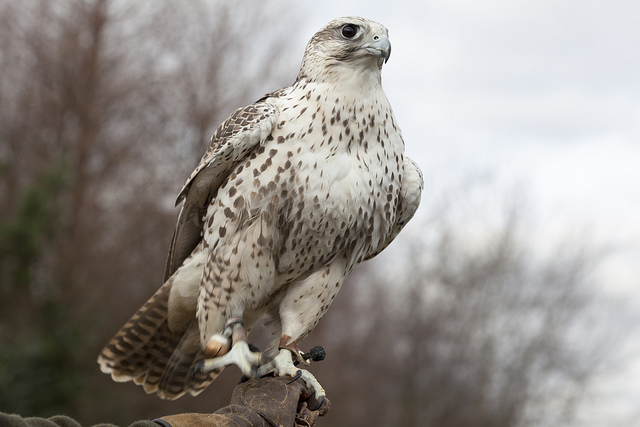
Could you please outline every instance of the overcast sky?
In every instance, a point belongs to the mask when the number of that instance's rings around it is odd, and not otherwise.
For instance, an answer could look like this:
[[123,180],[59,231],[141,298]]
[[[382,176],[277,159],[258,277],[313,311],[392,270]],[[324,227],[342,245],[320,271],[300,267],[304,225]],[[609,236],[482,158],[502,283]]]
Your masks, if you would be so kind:
[[[604,263],[599,273],[607,279],[607,291],[612,297],[629,299],[640,307],[640,110],[640,3],[636,0],[488,0],[330,1],[294,3],[304,20],[305,36],[300,38],[300,56],[308,38],[332,18],[357,14],[377,21],[389,28],[393,54],[383,71],[383,83],[403,131],[409,155],[421,165],[430,190],[470,173],[489,171],[507,185],[524,185],[538,219],[548,225],[547,233],[558,233],[568,229],[592,229],[597,241],[615,249]],[[601,379],[611,393],[598,407],[610,426],[637,410],[640,399],[640,361],[635,361],[623,372]],[[293,1],[281,3],[293,7]]]

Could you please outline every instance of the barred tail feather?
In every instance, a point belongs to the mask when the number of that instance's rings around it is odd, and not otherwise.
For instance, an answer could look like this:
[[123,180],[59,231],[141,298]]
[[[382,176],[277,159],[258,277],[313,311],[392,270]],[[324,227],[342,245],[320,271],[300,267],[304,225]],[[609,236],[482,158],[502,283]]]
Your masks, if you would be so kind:
[[188,392],[193,395],[197,395],[207,387],[220,372],[220,370],[205,374],[195,372],[195,365],[205,357],[200,347],[197,320],[192,320],[184,331],[172,332],[168,325],[168,299],[172,281],[168,280],[116,334],[103,349],[98,358],[101,371],[111,375],[114,381],[121,382],[133,381],[142,386],[147,393],[157,393],[159,397],[166,399],[176,399]]

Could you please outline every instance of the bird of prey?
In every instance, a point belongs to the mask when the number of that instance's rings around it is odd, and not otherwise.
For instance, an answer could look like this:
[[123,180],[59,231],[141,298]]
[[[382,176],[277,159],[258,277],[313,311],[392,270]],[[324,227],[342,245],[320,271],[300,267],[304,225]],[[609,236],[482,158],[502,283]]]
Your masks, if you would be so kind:
[[[381,253],[413,216],[419,204],[423,184],[422,175],[416,163],[405,156],[402,135],[381,84],[381,69],[392,51],[386,27],[358,16],[333,20],[315,34],[306,47],[299,73],[293,85],[268,94],[249,106],[236,110],[214,132],[207,151],[179,194],[177,203],[183,202],[172,239],[163,284],[103,349],[98,359],[101,370],[117,381],[131,380],[163,398],[175,399],[188,392],[196,396],[226,367],[235,363],[246,376],[289,375],[300,378],[322,399],[325,392],[312,374],[295,366],[307,362],[297,345],[315,327],[356,265]],[[262,318],[274,339],[265,353],[253,352],[246,341],[249,330]]]

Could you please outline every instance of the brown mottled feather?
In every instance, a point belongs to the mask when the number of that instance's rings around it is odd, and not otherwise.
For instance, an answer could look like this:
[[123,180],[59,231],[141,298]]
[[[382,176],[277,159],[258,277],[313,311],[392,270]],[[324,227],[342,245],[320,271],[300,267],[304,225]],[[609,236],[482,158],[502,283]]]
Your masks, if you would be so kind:
[[274,107],[264,102],[265,96],[255,103],[246,107],[238,109],[217,128],[210,141],[209,147],[203,156],[199,164],[187,180],[176,201],[176,205],[184,200],[184,204],[181,210],[174,232],[165,269],[165,281],[169,278],[191,253],[201,239],[201,233],[203,226],[202,219],[206,214],[208,204],[228,175],[269,133],[273,124],[275,113]]
[[[197,339],[198,329],[195,319],[191,322],[186,330],[173,332],[168,328],[168,314],[167,305],[171,281],[167,281],[119,331],[103,349],[98,359],[102,371],[110,374],[115,381],[121,382],[133,380],[137,384],[142,384],[147,393],[157,392],[160,397],[168,399],[176,399],[188,391],[193,395],[199,394],[221,371],[208,374],[195,374],[195,365],[204,358]],[[196,341],[192,339],[195,332]]]

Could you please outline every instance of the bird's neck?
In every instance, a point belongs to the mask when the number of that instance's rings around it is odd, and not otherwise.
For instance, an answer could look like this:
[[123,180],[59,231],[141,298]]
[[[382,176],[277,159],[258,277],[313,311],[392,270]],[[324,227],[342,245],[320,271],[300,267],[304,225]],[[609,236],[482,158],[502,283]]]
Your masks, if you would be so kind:
[[296,82],[295,87],[302,88],[308,86],[323,88],[327,93],[344,100],[350,100],[354,102],[359,99],[364,100],[384,96],[381,83],[381,74],[379,69],[364,68],[358,67],[358,68],[341,65],[333,68],[329,67],[322,72],[311,76],[301,75]]
[[332,58],[317,58],[312,56],[304,59],[296,82],[302,81],[313,82],[320,84],[327,84],[338,90],[352,91],[371,90],[381,90],[381,70],[382,62],[372,57],[357,61],[343,61]]

